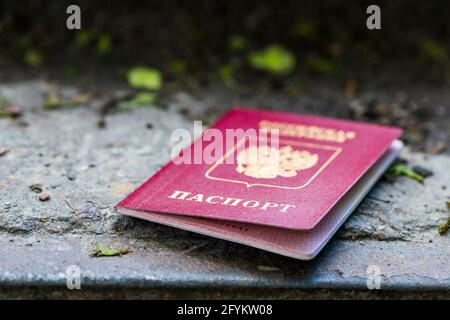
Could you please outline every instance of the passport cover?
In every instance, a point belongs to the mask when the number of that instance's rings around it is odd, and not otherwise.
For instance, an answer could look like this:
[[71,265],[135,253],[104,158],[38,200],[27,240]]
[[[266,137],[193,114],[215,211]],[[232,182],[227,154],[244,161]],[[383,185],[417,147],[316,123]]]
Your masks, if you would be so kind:
[[[214,219],[225,221],[267,226],[295,230],[312,230],[330,212],[351,189],[387,151],[393,142],[402,133],[401,129],[371,124],[320,117],[249,109],[233,108],[211,127],[225,134],[225,129],[254,129],[279,129],[279,139],[280,161],[284,161],[280,169],[276,171],[256,168],[242,160],[243,152],[250,152],[250,147],[246,148],[248,141],[240,140],[225,150],[224,156],[214,163],[180,164],[171,161],[152,177],[117,205],[119,212],[130,214],[130,210],[158,214],[162,213],[180,216]],[[194,153],[208,148],[208,143],[201,137],[184,151]]]
[[400,141],[395,140],[388,151],[377,162],[338,203],[314,229],[305,231],[299,230],[293,230],[246,223],[229,222],[222,220],[192,217],[170,214],[165,214],[139,211],[130,209],[120,208],[119,212],[124,214],[162,224],[206,235],[247,245],[297,259],[310,260],[316,256],[355,208],[384,172],[399,154],[403,146]]

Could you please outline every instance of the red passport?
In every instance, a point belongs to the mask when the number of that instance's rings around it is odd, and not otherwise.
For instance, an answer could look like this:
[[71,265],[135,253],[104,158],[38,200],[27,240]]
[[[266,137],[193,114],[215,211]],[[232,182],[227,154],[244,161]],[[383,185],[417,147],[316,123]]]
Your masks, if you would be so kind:
[[199,138],[125,199],[116,206],[120,213],[244,244],[300,259],[311,259],[319,252],[399,153],[403,144],[397,140],[402,129],[357,122],[319,117],[246,109],[235,108],[228,112]]

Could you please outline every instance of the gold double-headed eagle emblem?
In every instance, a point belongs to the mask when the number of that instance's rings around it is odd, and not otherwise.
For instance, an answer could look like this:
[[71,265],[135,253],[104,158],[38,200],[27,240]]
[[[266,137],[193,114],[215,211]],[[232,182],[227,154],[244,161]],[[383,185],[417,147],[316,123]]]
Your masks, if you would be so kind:
[[268,146],[251,146],[239,152],[237,156],[237,164],[236,171],[240,173],[254,178],[271,179],[278,177],[292,177],[296,176],[298,171],[309,169],[318,163],[319,157],[317,154],[313,154],[305,150],[294,150],[291,146],[287,146],[279,148]]

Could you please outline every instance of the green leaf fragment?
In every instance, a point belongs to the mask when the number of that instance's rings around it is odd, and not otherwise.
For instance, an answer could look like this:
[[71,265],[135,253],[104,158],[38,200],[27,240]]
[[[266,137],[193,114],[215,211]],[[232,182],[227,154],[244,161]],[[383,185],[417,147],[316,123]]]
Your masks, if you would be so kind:
[[4,97],[0,96],[0,118],[16,118],[20,116],[21,115],[21,111],[19,107],[12,105],[10,105],[6,99]]
[[98,39],[97,42],[97,50],[98,54],[102,56],[106,56],[110,54],[112,51],[112,41],[110,36],[106,34],[101,34]]
[[157,70],[152,68],[140,67],[135,67],[128,71],[127,76],[128,82],[131,87],[141,89],[155,90],[159,90],[162,86],[162,78],[161,73]]
[[131,99],[119,102],[118,107],[123,110],[136,108],[138,107],[151,105],[155,103],[157,99],[157,95],[155,93],[149,92],[142,92],[137,94],[132,98]]
[[[439,226],[439,230],[438,230],[440,235],[442,236],[446,234],[450,228],[450,218],[448,218],[444,223]],[[447,201],[446,204],[448,210],[450,210],[450,201]]]
[[445,222],[439,226],[439,234],[442,236],[446,234],[450,228],[450,218]]
[[396,163],[388,170],[387,175],[388,177],[393,178],[397,177],[398,176],[405,176],[414,180],[422,184],[424,183],[424,177],[421,175],[415,172],[411,169],[405,165],[397,163]]
[[126,247],[122,248],[111,248],[107,246],[107,245],[103,243],[99,242],[95,243],[91,251],[90,255],[94,257],[109,256],[118,256],[130,253],[131,251],[130,249]]
[[5,110],[7,106],[6,98],[5,100],[1,95],[0,98],[0,118],[6,117],[8,116],[8,112]]
[[294,55],[290,52],[282,47],[277,45],[272,45],[261,51],[253,52],[249,55],[249,62],[251,66],[255,69],[265,71],[273,74],[280,75],[287,75],[291,73],[294,69],[296,65],[296,59]]
[[71,80],[75,79],[78,76],[79,72],[77,68],[73,66],[69,66],[65,68],[64,72],[66,77]]
[[328,74],[336,73],[339,69],[339,65],[332,61],[328,59],[319,57],[315,57],[308,60],[307,64],[312,70],[323,73]]
[[309,38],[313,35],[315,31],[315,27],[310,23],[306,22],[302,22],[295,25],[292,30],[294,35],[303,38]]
[[447,51],[443,45],[430,39],[422,39],[419,44],[420,49],[423,57],[432,61],[442,62],[448,60],[448,55]]
[[32,67],[38,67],[42,65],[44,61],[44,58],[42,54],[38,50],[30,49],[25,52],[24,59],[25,63]]
[[243,36],[239,35],[235,35],[231,36],[228,42],[228,46],[231,51],[236,52],[241,51],[246,48],[247,44],[247,41]]
[[18,40],[18,42],[19,46],[26,49],[31,47],[33,43],[32,38],[30,34],[25,34],[21,36],[20,36]]
[[180,75],[186,73],[188,69],[188,65],[186,61],[179,59],[174,59],[168,63],[168,71],[173,74],[176,75]]
[[58,94],[55,89],[49,89],[45,94],[43,106],[46,109],[50,109],[48,110],[55,109],[61,107],[61,101]]
[[232,87],[236,84],[234,77],[234,70],[231,66],[227,65],[223,65],[219,67],[217,71],[218,76],[227,86]]
[[81,49],[89,45],[94,42],[97,36],[97,32],[94,30],[79,30],[81,31],[77,31],[75,37],[74,42],[76,47]]
[[74,107],[88,104],[92,98],[93,95],[91,93],[81,94],[75,95],[67,99],[62,99],[59,94],[56,88],[50,88],[46,93],[45,91],[44,97],[43,108],[48,110],[52,110],[57,109],[63,107]]
[[5,108],[7,106],[7,102],[5,98],[1,96],[0,97],[0,110]]

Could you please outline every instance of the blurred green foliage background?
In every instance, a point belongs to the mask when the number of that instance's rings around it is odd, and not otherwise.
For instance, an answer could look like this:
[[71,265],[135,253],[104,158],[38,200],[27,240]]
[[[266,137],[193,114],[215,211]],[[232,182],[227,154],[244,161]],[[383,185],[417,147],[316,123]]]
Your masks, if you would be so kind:
[[[327,76],[369,75],[375,70],[388,67],[392,62],[398,62],[411,79],[447,82],[449,70],[449,47],[450,23],[445,13],[450,12],[450,2],[441,0],[424,2],[416,0],[408,1],[403,0],[377,1],[382,10],[382,30],[371,31],[366,28],[366,7],[373,2],[324,0],[320,1],[275,0],[224,1],[182,1],[178,0],[156,1],[73,1],[29,0],[25,1],[1,0],[0,5],[0,68],[19,65],[34,70],[62,65],[66,77],[74,79],[79,71],[77,66],[91,63],[90,67],[113,66],[119,73],[134,66],[144,65],[158,69],[167,77],[174,79],[194,77],[200,81],[219,80],[229,86],[235,86],[238,78],[245,74],[268,77],[276,82],[280,79],[296,75]],[[66,7],[71,4],[78,4],[82,11],[82,31],[71,31],[66,29]]]

